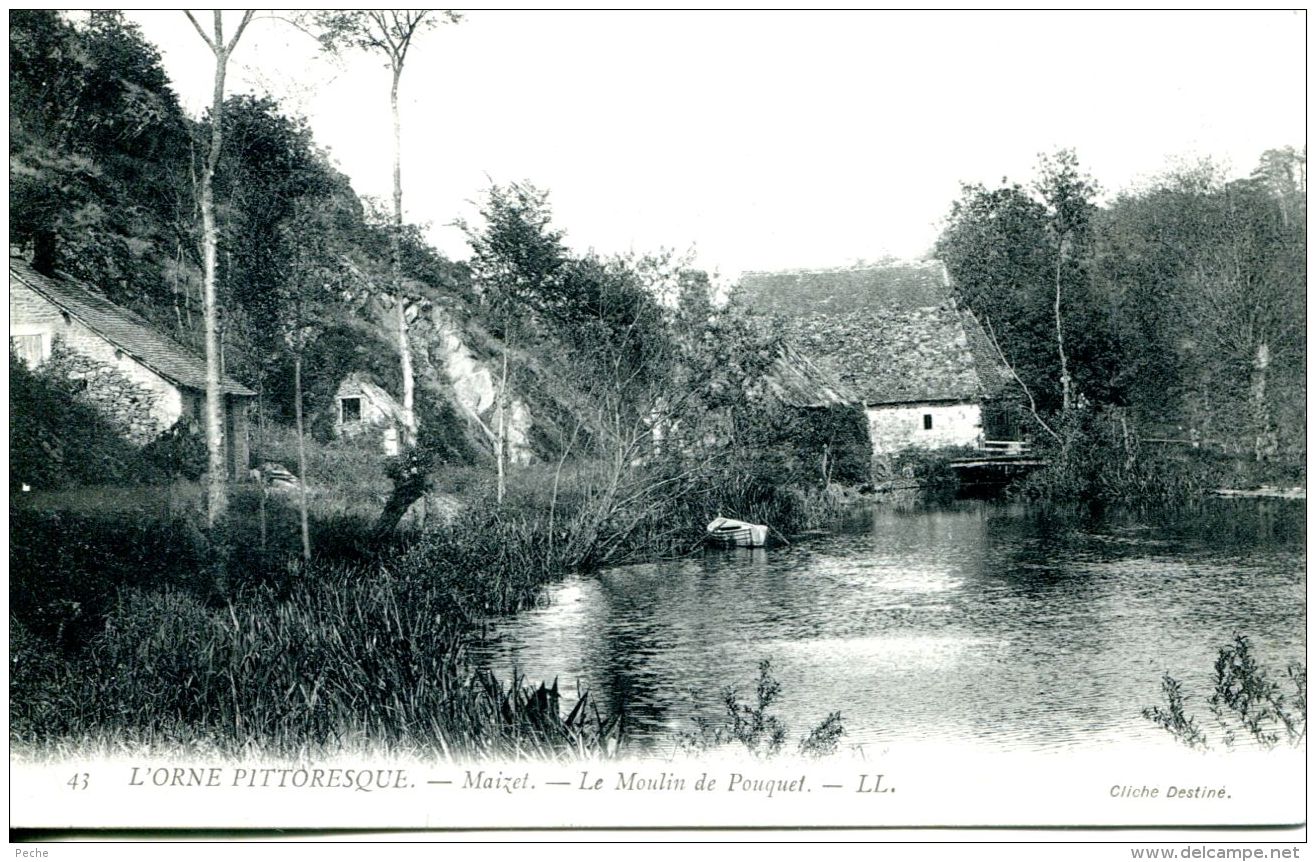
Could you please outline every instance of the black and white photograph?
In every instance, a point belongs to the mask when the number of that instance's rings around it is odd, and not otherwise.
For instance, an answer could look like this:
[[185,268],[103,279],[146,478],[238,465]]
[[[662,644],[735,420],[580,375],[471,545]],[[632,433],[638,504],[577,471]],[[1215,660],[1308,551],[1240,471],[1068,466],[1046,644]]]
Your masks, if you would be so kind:
[[1091,840],[1201,835],[1295,854],[1306,836],[1306,11],[863,11],[121,10],[9,11],[9,714],[11,840],[86,835],[415,833],[421,839],[537,830],[789,830],[938,842],[987,828]]

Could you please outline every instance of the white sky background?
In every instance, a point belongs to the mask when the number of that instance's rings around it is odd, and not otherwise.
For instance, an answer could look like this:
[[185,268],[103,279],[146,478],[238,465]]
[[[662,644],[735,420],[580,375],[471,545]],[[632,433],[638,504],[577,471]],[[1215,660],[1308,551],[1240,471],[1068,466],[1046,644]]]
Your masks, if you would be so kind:
[[[1209,155],[1244,176],[1268,147],[1305,146],[1305,16],[1290,12],[1039,13],[807,12],[470,12],[459,25],[442,25],[417,37],[402,80],[404,204],[407,220],[428,225],[431,242],[454,260],[470,254],[454,217],[474,218],[473,202],[490,183],[526,180],[550,191],[556,221],[573,247],[605,253],[696,248],[698,264],[733,279],[741,270],[840,266],[885,255],[920,257],[929,251],[962,182],[1030,181],[1038,153],[1073,146],[1085,166],[1111,194],[1166,168],[1169,159]],[[362,52],[338,63],[317,55],[315,42],[279,20],[257,18],[231,60],[227,91],[270,94],[304,117],[359,193],[387,200],[391,194],[391,133],[385,60]],[[129,12],[161,51],[180,98],[195,116],[210,102],[212,57],[180,12]]]

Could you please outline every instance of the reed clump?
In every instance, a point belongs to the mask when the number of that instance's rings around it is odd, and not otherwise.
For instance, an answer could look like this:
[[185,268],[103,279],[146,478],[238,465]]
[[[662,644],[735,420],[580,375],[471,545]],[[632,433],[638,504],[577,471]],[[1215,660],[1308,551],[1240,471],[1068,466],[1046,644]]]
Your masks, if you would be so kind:
[[601,716],[585,694],[564,719],[558,684],[530,686],[521,678],[505,684],[471,666],[466,657],[466,624],[438,590],[407,575],[323,565],[294,572],[281,594],[268,585],[246,588],[219,608],[181,591],[124,591],[79,656],[60,660],[11,619],[11,636],[19,646],[14,664],[24,670],[13,682],[27,690],[16,700],[10,738],[37,746],[56,740],[109,734],[170,747],[200,737],[231,754],[254,750],[275,755],[373,745],[423,755],[452,758],[489,755],[508,757],[607,756],[617,752],[621,739],[620,719]]

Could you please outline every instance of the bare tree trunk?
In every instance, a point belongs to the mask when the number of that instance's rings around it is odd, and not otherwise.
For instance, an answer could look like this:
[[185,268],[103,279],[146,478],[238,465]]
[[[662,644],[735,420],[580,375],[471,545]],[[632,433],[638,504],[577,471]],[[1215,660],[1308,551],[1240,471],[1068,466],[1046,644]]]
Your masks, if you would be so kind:
[[301,535],[303,558],[309,562],[311,558],[311,547],[309,529],[307,499],[307,475],[304,436],[302,386],[302,355],[299,349],[294,357],[295,409],[295,416],[298,453],[298,482]]
[[392,111],[394,155],[393,166],[393,223],[390,237],[391,277],[397,312],[397,329],[403,391],[403,447],[409,447],[415,443],[416,423],[414,408],[414,374],[402,282],[401,237],[403,226],[401,166],[401,131],[398,92],[401,70],[400,62],[394,62],[390,101]]
[[1055,274],[1055,288],[1054,311],[1057,345],[1061,370],[1062,410],[1068,412],[1072,405],[1071,382],[1065,350],[1061,311],[1062,305],[1062,298],[1061,275],[1065,252],[1066,237],[1062,237],[1059,243]]
[[[222,400],[220,360],[218,340],[217,269],[217,236],[213,197],[213,178],[218,162],[222,140],[223,97],[227,56],[222,48],[217,48],[211,119],[212,126],[210,150],[201,176],[201,202],[203,233],[203,291],[204,347],[206,362],[206,394],[204,417],[208,470],[207,493],[207,526],[212,529],[224,519],[228,503],[227,479],[224,461],[224,445],[222,429]],[[221,12],[215,11],[217,29]]]
[[495,450],[497,470],[496,500],[500,505],[503,501],[505,494],[507,450],[506,436],[507,430],[506,418],[508,367],[507,345],[504,345],[501,376],[498,397],[498,413]]
[[[260,486],[259,513],[259,524],[260,546],[262,553],[267,550],[268,529],[267,524],[267,507],[268,489],[263,473],[258,462],[257,476]],[[266,435],[264,404],[264,377],[262,377],[258,398],[258,432],[262,454],[265,447]]]
[[1270,361],[1270,353],[1268,343],[1262,342],[1256,347],[1251,377],[1250,396],[1255,430],[1254,447],[1255,461],[1260,462],[1272,460],[1277,453],[1278,443],[1271,418],[1267,394],[1268,372]]
[[254,13],[246,11],[231,40],[224,42],[222,12],[216,9],[213,13],[213,38],[207,35],[190,11],[184,13],[215,56],[211,119],[211,142],[203,170],[200,186],[203,244],[203,289],[204,344],[206,361],[206,400],[204,414],[208,471],[207,494],[207,527],[213,530],[224,521],[228,505],[228,492],[222,422],[221,358],[218,341],[217,262],[217,234],[213,196],[213,178],[218,164],[223,138],[224,88],[227,62]]
[[1135,465],[1136,460],[1133,436],[1129,428],[1125,411],[1121,408],[1118,412],[1118,416],[1121,428],[1123,447],[1125,456],[1124,461],[1124,469],[1126,473],[1131,473]]

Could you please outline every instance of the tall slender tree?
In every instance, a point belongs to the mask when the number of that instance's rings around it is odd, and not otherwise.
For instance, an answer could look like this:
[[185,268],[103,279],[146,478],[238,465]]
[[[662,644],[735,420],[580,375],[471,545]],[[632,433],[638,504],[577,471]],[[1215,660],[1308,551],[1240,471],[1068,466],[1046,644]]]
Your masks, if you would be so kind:
[[294,415],[298,455],[298,496],[303,556],[309,562],[312,552],[307,504],[308,476],[305,448],[305,439],[303,370],[307,348],[323,328],[323,316],[331,304],[335,284],[340,283],[340,255],[329,212],[333,205],[332,200],[308,197],[294,201],[292,211],[278,231],[284,252],[275,299],[280,333],[293,361],[294,387]]
[[401,174],[401,119],[399,99],[400,82],[408,53],[415,38],[421,31],[441,21],[457,22],[461,17],[454,11],[414,10],[357,10],[317,12],[309,16],[310,29],[327,52],[338,53],[349,48],[382,54],[386,56],[391,74],[390,99],[393,133],[393,219],[390,236],[390,260],[392,289],[396,313],[396,325],[403,386],[404,445],[414,445],[416,429],[414,369],[406,315],[406,301],[402,281],[403,188]]
[[1038,189],[1048,209],[1048,231],[1053,245],[1054,261],[1054,294],[1053,311],[1056,343],[1060,372],[1062,410],[1067,411],[1074,406],[1075,399],[1072,373],[1065,338],[1063,291],[1066,270],[1081,269],[1076,263],[1090,248],[1092,219],[1096,209],[1094,201],[1098,189],[1094,181],[1080,170],[1077,158],[1072,150],[1062,150],[1052,155],[1045,155],[1040,159]]
[[228,502],[227,477],[225,467],[222,421],[223,406],[222,402],[220,349],[218,341],[217,260],[217,232],[213,194],[213,178],[219,161],[223,138],[224,87],[228,61],[253,15],[252,10],[245,11],[231,39],[225,41],[222,11],[213,11],[213,33],[209,35],[189,10],[184,13],[215,57],[210,145],[200,179],[200,200],[202,220],[203,260],[203,307],[206,368],[206,399],[204,415],[208,471],[207,496],[207,526],[212,530],[225,518]]

